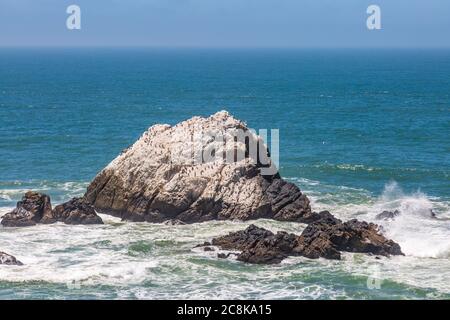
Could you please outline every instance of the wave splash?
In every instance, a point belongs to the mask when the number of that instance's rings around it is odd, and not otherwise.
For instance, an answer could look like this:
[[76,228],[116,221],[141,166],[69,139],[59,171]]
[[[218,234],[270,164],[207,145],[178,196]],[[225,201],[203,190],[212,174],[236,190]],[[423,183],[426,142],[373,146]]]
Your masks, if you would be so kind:
[[[381,225],[388,236],[398,242],[406,255],[421,257],[446,258],[450,258],[450,229],[449,208],[447,204],[436,199],[431,198],[421,191],[417,191],[410,194],[405,193],[395,180],[385,185],[384,191],[369,210],[368,215],[369,219]],[[393,221],[384,221],[376,220],[375,216],[385,210],[393,211],[397,209],[400,213]],[[433,217],[432,211],[436,215]]]

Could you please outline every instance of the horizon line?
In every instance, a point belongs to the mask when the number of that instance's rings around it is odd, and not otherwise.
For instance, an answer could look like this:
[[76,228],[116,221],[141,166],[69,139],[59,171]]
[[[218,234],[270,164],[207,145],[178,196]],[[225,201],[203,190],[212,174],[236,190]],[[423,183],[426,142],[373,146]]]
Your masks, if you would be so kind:
[[132,48],[141,49],[208,49],[268,49],[292,49],[296,50],[303,49],[341,49],[345,50],[370,49],[411,49],[416,50],[420,49],[425,50],[450,49],[450,45],[446,46],[377,46],[379,45],[371,46],[207,46],[185,45],[118,45],[114,44],[96,45],[92,45],[88,44],[84,45],[55,45],[51,44],[37,45],[20,44],[16,45],[0,45],[0,49],[17,48],[17,49],[34,48],[39,49],[52,48],[56,49],[61,48],[74,49],[78,48],[83,49],[94,48],[103,48],[134,49]]

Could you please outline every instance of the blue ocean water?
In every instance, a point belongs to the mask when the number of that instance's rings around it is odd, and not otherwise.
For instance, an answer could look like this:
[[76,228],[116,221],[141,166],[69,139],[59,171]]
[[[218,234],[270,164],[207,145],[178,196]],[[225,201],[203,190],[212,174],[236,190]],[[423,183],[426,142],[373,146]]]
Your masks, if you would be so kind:
[[[190,239],[180,240],[168,227],[140,225],[132,226],[112,220],[98,231],[89,227],[41,226],[24,230],[8,230],[0,228],[0,249],[22,258],[28,267],[27,272],[0,267],[0,297],[124,298],[183,297],[185,291],[176,286],[154,283],[156,275],[180,274],[172,283],[186,283],[195,298],[216,292],[218,297],[291,298],[415,298],[449,297],[450,291],[450,264],[449,222],[444,219],[450,216],[450,50],[374,50],[186,49],[55,48],[51,49],[24,48],[20,49],[0,49],[0,211],[5,212],[15,205],[25,190],[34,189],[50,193],[54,204],[82,194],[88,182],[108,163],[133,142],[150,126],[157,123],[173,124],[196,115],[209,115],[224,108],[254,129],[280,129],[280,171],[282,176],[295,182],[311,197],[314,209],[329,209],[342,217],[362,216],[369,220],[377,210],[401,208],[410,215],[402,223],[384,226],[390,236],[399,242],[407,253],[406,257],[384,261],[380,267],[386,279],[384,289],[372,290],[365,285],[367,266],[374,262],[366,257],[352,257],[340,264],[295,259],[280,269],[260,268],[256,277],[262,282],[251,294],[239,285],[252,283],[255,266],[229,265],[190,251],[191,244],[211,236],[210,228],[220,234],[243,226],[238,223],[208,223],[203,226],[173,227]],[[189,270],[166,270],[161,266],[181,250],[179,258],[193,265]],[[299,226],[263,221],[264,226],[299,232]],[[60,244],[40,246],[56,230],[61,231]],[[443,221],[429,221],[425,214],[431,208]],[[73,280],[89,283],[69,291],[66,285]],[[89,265],[89,257],[104,257],[103,265]],[[113,255],[119,255],[123,265],[117,271],[113,265]],[[117,244],[114,233],[130,237]],[[139,259],[129,251],[137,244]],[[167,247],[158,247],[158,241],[169,240]],[[41,271],[33,269],[33,261],[41,264]],[[91,232],[90,242],[83,236],[87,229]],[[42,250],[34,254],[28,249],[34,246]],[[278,271],[287,277],[280,283]],[[218,274],[230,281],[220,283]],[[140,270],[138,274],[129,275],[131,269]],[[198,234],[193,238],[188,237],[195,229]],[[65,239],[69,231],[76,238]],[[197,282],[198,277],[206,278],[205,283]],[[438,271],[430,280],[430,270]],[[205,269],[211,271],[211,276],[202,273]],[[155,238],[154,231],[165,235]],[[310,270],[299,276],[299,270]]]

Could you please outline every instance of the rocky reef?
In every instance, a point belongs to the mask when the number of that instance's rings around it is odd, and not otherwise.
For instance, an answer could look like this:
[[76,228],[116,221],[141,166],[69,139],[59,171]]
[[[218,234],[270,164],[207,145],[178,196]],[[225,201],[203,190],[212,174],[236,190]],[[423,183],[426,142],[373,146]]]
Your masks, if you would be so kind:
[[[268,230],[251,225],[244,230],[235,232],[213,239],[211,243],[205,243],[204,246],[212,245],[217,246],[224,250],[240,251],[237,255],[237,260],[250,263],[263,264],[273,264],[278,263],[289,256],[302,256],[314,259],[322,257],[328,259],[341,259],[341,251],[367,253],[384,256],[397,255],[403,255],[399,245],[393,241],[386,238],[380,233],[377,225],[359,221],[355,219],[345,222],[335,218],[329,212],[325,211],[319,214],[322,218],[309,224],[303,231],[300,236],[291,233],[279,232],[275,234]],[[220,258],[227,258],[222,252]]]
[[[292,183],[285,181],[275,172],[264,174],[264,169],[273,167],[268,149],[260,137],[247,128],[244,123],[236,119],[223,110],[209,117],[195,117],[174,126],[164,125],[155,125],[150,128],[132,146],[125,150],[105,168],[99,173],[88,187],[85,197],[100,212],[115,215],[125,220],[155,222],[163,222],[169,220],[190,223],[212,220],[269,218],[285,221],[312,222],[318,219],[311,210],[308,198]],[[246,139],[240,140],[236,139],[237,133],[243,133]],[[256,145],[257,152],[256,157],[251,147]]]
[[96,213],[92,205],[82,198],[75,198],[67,202],[57,206],[52,211],[51,198],[47,195],[32,191],[28,191],[23,197],[21,201],[17,202],[16,208],[2,217],[1,224],[6,227],[20,227],[33,226],[39,223],[48,224],[58,222],[63,222],[67,224],[99,224],[103,223],[101,219]]

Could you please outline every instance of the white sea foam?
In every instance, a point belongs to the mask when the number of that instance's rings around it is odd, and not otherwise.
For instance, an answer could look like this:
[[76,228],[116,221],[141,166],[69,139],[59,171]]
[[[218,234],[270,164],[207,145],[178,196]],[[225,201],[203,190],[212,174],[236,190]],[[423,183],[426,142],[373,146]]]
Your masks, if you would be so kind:
[[[354,218],[371,221],[381,225],[386,235],[399,243],[404,253],[411,256],[450,259],[450,203],[435,197],[430,197],[420,191],[405,193],[395,180],[387,183],[380,197],[375,197],[368,191],[361,189],[338,186],[333,186],[310,181],[306,179],[293,179],[299,184],[310,199],[313,209],[317,211],[328,210],[343,220]],[[391,211],[399,210],[401,214],[393,220],[385,221],[376,219],[376,215],[386,210]],[[431,216],[431,209],[436,216],[435,218]]]
[[[382,194],[368,211],[368,218],[374,221],[377,214],[385,210],[393,211],[397,210],[401,213],[393,220],[381,222],[387,235],[397,241],[401,246],[405,254],[419,257],[450,258],[450,220],[448,220],[450,211],[447,203],[438,201],[439,199],[432,199],[422,192],[418,191],[406,195],[396,182],[391,182],[386,185]],[[432,217],[431,213],[432,209],[437,217]]]
[[85,192],[89,182],[59,182],[42,180],[40,181],[34,181],[22,182],[16,181],[7,183],[3,182],[0,186],[0,207],[4,202],[9,203],[19,201],[25,193],[31,190],[48,194],[50,195],[53,203],[59,203],[72,197],[81,196]]
[[[68,293],[86,289],[90,286],[114,286],[119,298],[137,297],[142,298],[230,298],[268,296],[275,293],[270,289],[279,282],[269,268],[250,266],[242,266],[239,262],[230,260],[222,261],[209,252],[193,249],[195,245],[219,235],[244,228],[248,223],[228,221],[224,222],[210,222],[191,225],[169,226],[162,224],[134,223],[122,222],[117,218],[101,215],[106,225],[97,226],[69,226],[59,223],[52,225],[40,225],[29,228],[0,228],[0,242],[3,251],[14,254],[25,266],[0,267],[0,281],[17,282],[19,283],[41,281],[66,285]],[[280,230],[294,231],[299,226],[294,223],[285,223],[262,220],[257,224],[275,231]],[[289,296],[294,292],[281,290],[277,294]],[[249,288],[248,284],[254,282],[259,284]],[[235,265],[231,269],[220,264]]]

